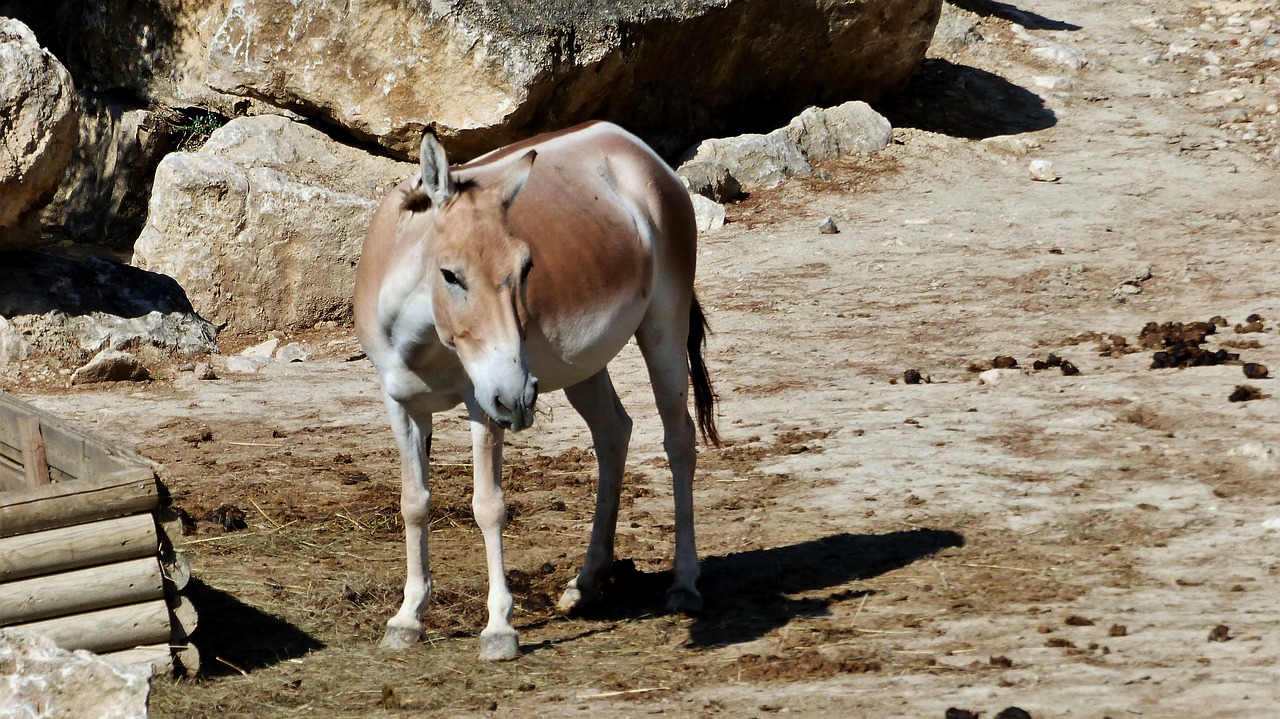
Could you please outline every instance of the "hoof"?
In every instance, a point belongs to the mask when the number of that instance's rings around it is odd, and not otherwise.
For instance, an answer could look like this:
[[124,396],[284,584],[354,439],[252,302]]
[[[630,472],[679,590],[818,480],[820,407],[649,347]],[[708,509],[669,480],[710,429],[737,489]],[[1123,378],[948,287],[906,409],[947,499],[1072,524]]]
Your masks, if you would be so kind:
[[495,631],[486,630],[481,633],[479,659],[486,661],[505,661],[515,659],[518,655],[518,635],[514,630],[508,629],[507,630]]
[[410,627],[388,626],[380,645],[383,649],[401,650],[409,648],[420,642],[422,637],[422,629],[420,625]]
[[578,587],[575,582],[569,585],[562,595],[557,604],[558,610],[565,614],[579,613],[599,605],[603,596],[598,592],[592,593],[584,593]]
[[694,589],[680,588],[673,588],[668,590],[666,606],[669,611],[689,615],[700,615],[703,610],[703,600],[701,594]]

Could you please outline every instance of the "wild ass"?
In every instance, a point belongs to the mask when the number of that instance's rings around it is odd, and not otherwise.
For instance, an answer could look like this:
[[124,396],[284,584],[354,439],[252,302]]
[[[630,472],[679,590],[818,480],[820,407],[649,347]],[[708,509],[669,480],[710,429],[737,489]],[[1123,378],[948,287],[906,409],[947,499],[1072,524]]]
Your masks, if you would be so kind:
[[700,611],[702,599],[695,585],[700,572],[694,538],[692,484],[695,465],[695,427],[688,410],[687,392],[692,380],[698,425],[705,439],[718,444],[711,383],[701,355],[706,323],[693,289],[696,260],[696,224],[687,191],[663,161],[636,137],[609,123],[593,123],[523,141],[451,170],[442,147],[430,133],[421,142],[421,173],[395,188],[377,210],[365,240],[356,280],[355,314],[358,337],[379,373],[385,402],[402,458],[401,507],[406,529],[407,573],[402,607],[389,621],[382,646],[400,649],[419,641],[431,587],[428,554],[428,460],[433,414],[464,404],[470,417],[474,464],[473,510],[486,544],[489,622],[481,634],[481,659],[512,659],[518,652],[517,633],[510,624],[513,603],[503,571],[502,535],[506,514],[500,479],[504,431],[530,427],[539,392],[561,389],[589,426],[598,460],[599,480],[594,522],[584,565],[562,596],[559,607],[567,611],[597,600],[612,564],[620,488],[632,425],[617,396],[606,366],[635,335],[647,367],[661,421],[674,486],[676,550],[667,606],[676,611]]

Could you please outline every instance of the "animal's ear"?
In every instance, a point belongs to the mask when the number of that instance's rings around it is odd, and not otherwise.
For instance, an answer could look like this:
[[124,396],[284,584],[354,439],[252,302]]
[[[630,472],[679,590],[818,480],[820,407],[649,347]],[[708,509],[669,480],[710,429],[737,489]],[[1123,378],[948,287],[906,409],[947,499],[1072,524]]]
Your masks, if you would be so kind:
[[425,193],[433,207],[443,207],[455,193],[455,185],[449,170],[449,166],[445,151],[437,139],[433,131],[429,130],[424,135],[420,150],[420,173],[414,184],[415,191]]
[[504,206],[509,208],[516,196],[525,185],[527,181],[537,155],[537,150],[530,150],[511,167],[507,169],[494,186],[494,190],[498,192]]

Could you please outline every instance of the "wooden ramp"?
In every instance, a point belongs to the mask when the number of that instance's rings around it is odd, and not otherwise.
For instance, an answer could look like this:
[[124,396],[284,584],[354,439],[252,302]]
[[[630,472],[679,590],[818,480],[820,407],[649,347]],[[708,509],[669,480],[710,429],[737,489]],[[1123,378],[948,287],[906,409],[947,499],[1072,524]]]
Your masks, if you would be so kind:
[[189,565],[180,549],[182,524],[168,506],[168,497],[148,460],[112,442],[90,434],[9,395],[0,392],[0,626],[43,632],[66,650],[84,649],[130,662],[150,664],[157,673],[199,671],[198,651],[187,640],[196,625],[196,611],[182,593],[190,577]]

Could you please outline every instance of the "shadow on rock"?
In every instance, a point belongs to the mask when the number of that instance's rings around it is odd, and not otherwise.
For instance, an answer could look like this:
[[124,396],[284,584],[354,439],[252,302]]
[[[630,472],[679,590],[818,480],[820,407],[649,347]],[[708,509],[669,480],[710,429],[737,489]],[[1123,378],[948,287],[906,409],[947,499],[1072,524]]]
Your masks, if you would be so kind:
[[1050,19],[1036,13],[1019,9],[1013,5],[993,0],[947,0],[952,5],[984,17],[992,16],[1011,21],[1031,30],[1072,31],[1080,30],[1081,26],[1066,22]]
[[1054,126],[1058,119],[1039,96],[990,72],[940,59],[929,59],[912,77],[904,92],[885,101],[876,107],[896,127],[910,127],[951,136],[977,140],[995,136],[1037,131]]
[[198,626],[190,639],[201,655],[201,675],[208,677],[222,676],[260,669],[325,648],[325,644],[299,628],[277,617],[242,602],[230,594],[193,579],[183,593],[194,605],[199,618]]
[[[703,615],[697,618],[689,631],[691,646],[721,646],[755,640],[799,617],[829,615],[831,604],[861,598],[866,592],[839,592],[827,598],[790,599],[787,595],[840,586],[854,580],[873,578],[935,554],[947,548],[964,546],[964,537],[958,533],[944,530],[923,529],[876,535],[841,534],[791,545],[704,558],[699,586],[706,604]],[[630,559],[616,561],[601,605],[586,616],[605,619],[629,618],[662,612],[672,572],[641,573]]]
[[184,290],[170,277],[98,257],[75,259],[32,250],[0,252],[0,316],[38,315],[58,310],[72,316],[98,312],[127,318],[144,316],[152,312],[193,314],[194,310]]

